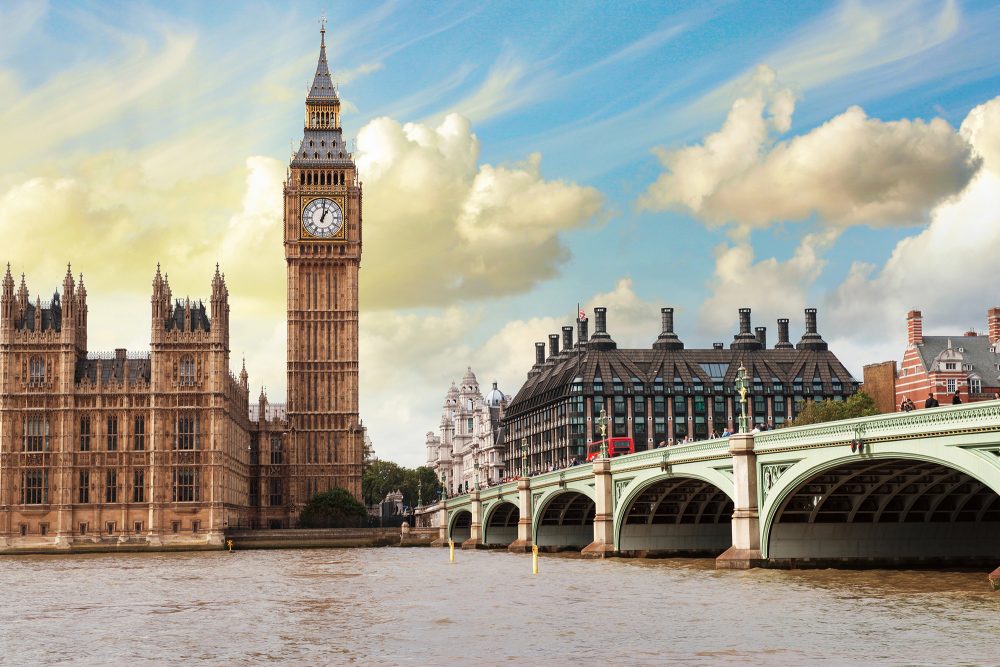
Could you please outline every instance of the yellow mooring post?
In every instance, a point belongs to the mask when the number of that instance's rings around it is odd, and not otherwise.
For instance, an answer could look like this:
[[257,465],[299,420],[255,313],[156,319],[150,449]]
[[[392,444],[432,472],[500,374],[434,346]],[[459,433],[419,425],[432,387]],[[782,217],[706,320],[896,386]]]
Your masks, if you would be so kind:
[[234,544],[232,539],[230,539],[226,542],[229,552],[232,552],[233,548],[233,544]]
[[538,575],[538,555],[539,551],[537,545],[533,544],[532,547],[532,571],[533,575]]
[[450,562],[454,562],[455,558],[454,552],[455,548],[455,545],[453,540],[449,540],[450,558]]

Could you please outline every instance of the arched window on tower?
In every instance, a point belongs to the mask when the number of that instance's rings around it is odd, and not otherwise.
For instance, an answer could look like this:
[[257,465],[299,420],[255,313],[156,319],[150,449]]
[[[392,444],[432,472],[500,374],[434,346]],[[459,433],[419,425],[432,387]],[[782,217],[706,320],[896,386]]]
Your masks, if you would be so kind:
[[180,359],[179,370],[179,384],[182,386],[194,386],[195,382],[195,362],[193,357],[187,356]]
[[40,385],[44,383],[45,379],[45,363],[43,358],[35,356],[30,358],[29,363],[29,385]]

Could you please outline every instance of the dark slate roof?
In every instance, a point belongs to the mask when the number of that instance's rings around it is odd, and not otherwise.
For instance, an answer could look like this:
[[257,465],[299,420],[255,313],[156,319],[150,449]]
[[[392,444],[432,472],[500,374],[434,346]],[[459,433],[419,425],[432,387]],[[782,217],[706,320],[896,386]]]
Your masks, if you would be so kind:
[[293,167],[349,166],[353,165],[351,153],[347,149],[340,128],[305,128],[304,136],[299,148],[291,163]]
[[[50,330],[61,331],[61,307],[59,295],[57,293],[53,295],[53,299],[50,304],[42,303],[41,310],[41,331]],[[15,323],[15,328],[22,330],[35,331],[35,321],[36,305],[30,302],[26,305],[25,312],[25,316],[23,320]]]
[[[795,378],[801,378],[805,394],[810,394],[814,376],[818,377],[824,386],[823,394],[849,394],[855,392],[857,381],[830,350],[784,349],[604,349],[596,350],[578,346],[575,352],[563,354],[534,369],[506,410],[505,417],[509,419],[569,395],[574,378],[582,378],[584,395],[593,395],[595,378],[601,378],[605,396],[636,393],[635,383],[642,383],[645,395],[682,393],[689,394],[714,393],[713,386],[720,383],[724,394],[733,394],[737,371],[741,364],[746,368],[752,395],[754,378],[759,378],[764,394],[771,394],[775,377],[785,385],[782,393],[791,395]],[[833,391],[833,377],[841,381],[841,391]],[[615,391],[616,378],[621,381],[622,391]],[[680,392],[675,391],[675,384],[684,385]]]
[[132,355],[127,358],[126,365],[126,354],[118,354],[114,356],[98,354],[82,359],[78,359],[75,370],[75,382],[80,383],[86,380],[96,385],[100,376],[101,383],[119,382],[125,380],[126,366],[128,375],[127,382],[134,383],[141,380],[146,382],[150,381],[150,363],[148,355]]
[[[191,317],[190,328],[186,331],[194,331],[201,330],[206,332],[210,331],[210,320],[205,307],[204,303],[199,301],[197,304],[190,304]],[[185,331],[184,325],[185,319],[185,304],[183,300],[177,300],[175,306],[173,314],[166,322],[166,331]]]
[[316,70],[313,82],[306,101],[324,102],[322,101],[333,101],[338,99],[338,93],[332,81],[328,65],[325,47],[325,29],[321,33],[321,46]]
[[994,383],[1000,376],[996,366],[1000,363],[1000,355],[994,352],[987,335],[950,337],[946,336],[924,336],[922,344],[915,346],[926,370],[932,370],[936,358],[949,347],[949,341],[953,350],[961,359],[962,365],[971,364],[972,369],[964,372],[971,374],[976,374],[990,386],[995,386]]

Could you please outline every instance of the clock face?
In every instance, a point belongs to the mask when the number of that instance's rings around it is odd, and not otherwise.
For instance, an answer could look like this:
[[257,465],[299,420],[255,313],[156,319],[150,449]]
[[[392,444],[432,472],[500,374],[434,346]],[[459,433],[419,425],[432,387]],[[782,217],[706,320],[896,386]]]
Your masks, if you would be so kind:
[[318,198],[309,202],[303,210],[302,215],[302,223],[307,232],[316,238],[330,238],[337,234],[343,226],[343,213],[338,203],[332,199]]

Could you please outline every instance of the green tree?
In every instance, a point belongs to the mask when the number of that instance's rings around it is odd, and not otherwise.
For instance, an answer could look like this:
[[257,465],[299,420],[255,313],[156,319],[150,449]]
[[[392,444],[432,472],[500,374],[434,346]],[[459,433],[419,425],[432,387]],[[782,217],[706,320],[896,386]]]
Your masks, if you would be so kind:
[[367,505],[373,505],[383,500],[388,493],[398,490],[403,494],[403,504],[409,506],[416,506],[420,499],[427,503],[437,498],[441,486],[433,470],[425,466],[413,469],[404,467],[393,462],[374,459],[364,468],[362,480],[362,495]]
[[309,500],[299,517],[299,527],[306,528],[326,527],[342,525],[357,525],[367,519],[367,509],[360,503],[345,489],[339,487],[335,487],[327,491],[318,493]]
[[386,494],[402,487],[404,479],[404,468],[391,461],[385,461],[375,458],[365,467],[362,477],[362,496],[366,505],[372,505],[381,501],[385,498]]
[[879,414],[873,398],[864,392],[858,392],[844,401],[835,401],[831,400],[799,402],[796,406],[796,417],[786,422],[786,426],[795,426],[828,422],[837,420],[854,418]]

